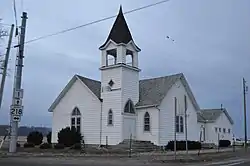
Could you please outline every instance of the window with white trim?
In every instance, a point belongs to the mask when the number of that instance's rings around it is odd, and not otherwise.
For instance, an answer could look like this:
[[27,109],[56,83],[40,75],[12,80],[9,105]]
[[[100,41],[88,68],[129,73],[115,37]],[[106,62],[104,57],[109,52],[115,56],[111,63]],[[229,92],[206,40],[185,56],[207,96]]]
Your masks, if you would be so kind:
[[150,131],[150,116],[148,112],[146,112],[144,116],[144,131]]
[[71,117],[71,128],[75,128],[80,134],[81,132],[81,114],[78,108],[76,107],[75,107],[72,112]]
[[111,109],[110,109],[108,113],[108,125],[113,125],[113,113]]
[[176,132],[179,133],[183,133],[184,131],[184,123],[183,116],[176,116]]

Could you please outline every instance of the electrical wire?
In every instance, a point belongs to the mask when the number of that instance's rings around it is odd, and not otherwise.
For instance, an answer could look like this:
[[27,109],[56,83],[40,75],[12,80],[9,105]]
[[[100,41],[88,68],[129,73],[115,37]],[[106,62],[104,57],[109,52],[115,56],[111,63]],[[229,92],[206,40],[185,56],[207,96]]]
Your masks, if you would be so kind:
[[[113,15],[113,16],[108,17],[94,21],[84,24],[71,28],[70,28],[60,31],[50,34],[35,38],[25,42],[23,43],[25,44],[37,41],[43,39],[54,36],[65,33],[71,31],[84,27],[94,24],[101,22],[117,17],[117,15]],[[162,1],[161,1],[151,4],[128,11],[127,11],[122,14],[127,14],[138,11],[144,9],[155,6],[161,4],[165,3],[171,0],[164,0]],[[14,47],[16,47],[15,45]]]
[[0,25],[9,26],[11,27],[12,25],[11,24],[1,23],[0,24]]

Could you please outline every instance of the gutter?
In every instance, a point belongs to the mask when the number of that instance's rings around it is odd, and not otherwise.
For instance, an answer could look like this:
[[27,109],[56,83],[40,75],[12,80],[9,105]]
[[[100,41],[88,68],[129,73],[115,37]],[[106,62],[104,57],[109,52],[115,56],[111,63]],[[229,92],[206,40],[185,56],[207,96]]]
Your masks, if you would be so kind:
[[159,111],[158,114],[159,115],[158,118],[159,116],[158,123],[158,145],[160,145],[160,133],[161,135],[160,128],[160,108],[158,108],[158,105],[153,106]]
[[159,110],[157,107],[160,105],[145,105],[143,106],[137,106],[134,108],[138,109],[145,108],[154,107],[158,109]]
[[103,112],[102,114],[103,110],[103,107],[102,109],[103,105],[103,99],[100,98],[101,103],[101,107],[100,118],[100,138],[99,142],[100,140],[99,144],[101,145],[99,145],[101,148],[102,136],[102,116]]

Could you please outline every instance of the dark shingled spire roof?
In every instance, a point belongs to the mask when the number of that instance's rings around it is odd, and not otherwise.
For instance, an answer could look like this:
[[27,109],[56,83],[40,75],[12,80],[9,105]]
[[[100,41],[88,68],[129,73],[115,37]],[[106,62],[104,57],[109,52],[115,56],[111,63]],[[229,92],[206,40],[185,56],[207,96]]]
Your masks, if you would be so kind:
[[[108,37],[104,44],[99,47],[99,49],[102,49],[109,41],[110,40],[114,41],[115,43],[119,44],[124,43],[122,44],[127,44],[131,41],[133,41],[133,39],[127,24],[124,16],[122,10],[122,6],[120,6],[120,8],[119,12],[115,21]],[[139,49],[140,51],[140,48],[136,46],[138,50]]]

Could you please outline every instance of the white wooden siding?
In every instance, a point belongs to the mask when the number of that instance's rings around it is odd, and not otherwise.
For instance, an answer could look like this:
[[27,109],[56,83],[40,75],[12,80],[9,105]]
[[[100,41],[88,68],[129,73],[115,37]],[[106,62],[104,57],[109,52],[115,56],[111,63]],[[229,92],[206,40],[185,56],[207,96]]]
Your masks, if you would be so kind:
[[[102,109],[103,113],[102,114],[102,144],[106,144],[106,142],[110,145],[115,145],[121,142],[122,140],[122,126],[123,128],[122,121],[122,104],[121,99],[122,94],[121,89],[122,85],[121,81],[122,81],[121,77],[121,73],[122,69],[120,68],[108,68],[110,69],[101,70],[101,74],[102,86],[107,86],[109,81],[112,79],[114,83],[112,87],[113,91],[103,91],[101,94],[103,100]],[[113,125],[108,125],[107,122],[108,112],[111,108],[113,112]]]
[[135,105],[138,102],[139,98],[139,72],[123,67],[122,70],[122,101],[124,106],[128,99],[131,99]]
[[101,81],[102,87],[105,86],[107,86],[110,80],[112,79],[114,83],[114,86],[113,84],[112,89],[116,89],[121,88],[121,70],[122,72],[121,68],[108,68],[110,69],[101,70]]
[[[122,108],[121,106],[121,111],[124,112],[124,108],[128,100],[128,99],[132,100],[133,104],[135,104],[138,102],[139,98],[139,72],[137,71],[132,70],[125,67],[122,67],[121,80],[122,78],[122,89],[121,102]],[[126,134],[122,132],[122,137],[123,139],[127,136],[123,135]],[[122,118],[123,124],[128,124],[124,122],[125,118],[125,117]],[[123,126],[123,128],[130,127],[128,126]],[[135,127],[136,129],[136,126]],[[125,133],[125,130],[124,131]]]
[[[223,112],[218,119],[213,123],[206,123],[206,142],[215,143],[217,146],[218,142],[218,133],[221,140],[228,140],[232,141],[233,134],[232,127],[233,129],[233,125],[230,122],[227,117]],[[224,134],[223,129],[224,127],[226,130],[226,132]],[[215,127],[217,127],[217,132],[215,131]],[[219,128],[221,128],[221,132],[219,132]],[[228,129],[230,129],[230,133],[228,133]]]
[[52,132],[52,141],[53,143],[57,143],[57,134],[61,129],[71,125],[71,114],[73,109],[77,106],[79,109],[81,113],[82,118],[81,119],[81,131],[84,138],[86,144],[99,144],[100,132],[100,111],[101,105],[99,99],[96,98],[92,93],[82,82],[77,79],[75,82],[56,107],[53,111]]
[[[106,140],[107,141],[109,145],[115,145],[121,142],[122,140],[122,123],[121,104],[121,90],[116,90],[118,91],[113,91],[102,93],[103,99],[103,105],[102,112],[103,110],[102,119],[102,144],[106,144]],[[113,125],[108,125],[108,121],[107,116],[108,118],[108,112],[111,108],[113,112]]]
[[[160,145],[166,145],[170,140],[174,140],[174,126],[175,122],[174,113],[174,97],[176,97],[178,102],[177,107],[177,112],[184,112],[180,109],[185,107],[183,105],[184,103],[184,95],[188,96],[187,97],[187,101],[188,107],[187,111],[188,117],[187,116],[188,136],[188,140],[199,140],[199,131],[197,123],[197,116],[195,108],[192,103],[181,81],[177,81],[169,91],[163,100],[159,108],[160,108]],[[182,133],[177,133],[177,140],[184,140],[185,138],[185,126],[184,128],[184,132]]]
[[[102,86],[107,86],[109,81],[112,79],[114,82],[112,89],[114,89],[114,91],[107,92],[103,91],[101,95],[103,100],[103,104],[102,129],[102,144],[105,144],[107,139],[109,145],[114,145],[119,143],[123,141],[123,121],[124,119],[122,114],[124,110],[124,107],[129,98],[130,99],[134,102],[134,104],[138,102],[139,94],[139,77],[138,72],[135,71],[124,67],[118,67],[116,68],[111,68],[104,70],[100,71],[102,72]],[[112,126],[108,126],[107,123],[107,117],[109,109],[112,109],[113,113],[114,124]]]
[[[156,145],[159,145],[159,110],[153,107],[152,108],[138,109],[137,110],[137,126],[136,130],[137,134],[137,140],[139,140],[150,141]],[[150,132],[144,131],[144,116],[146,112],[148,112],[150,116]]]

